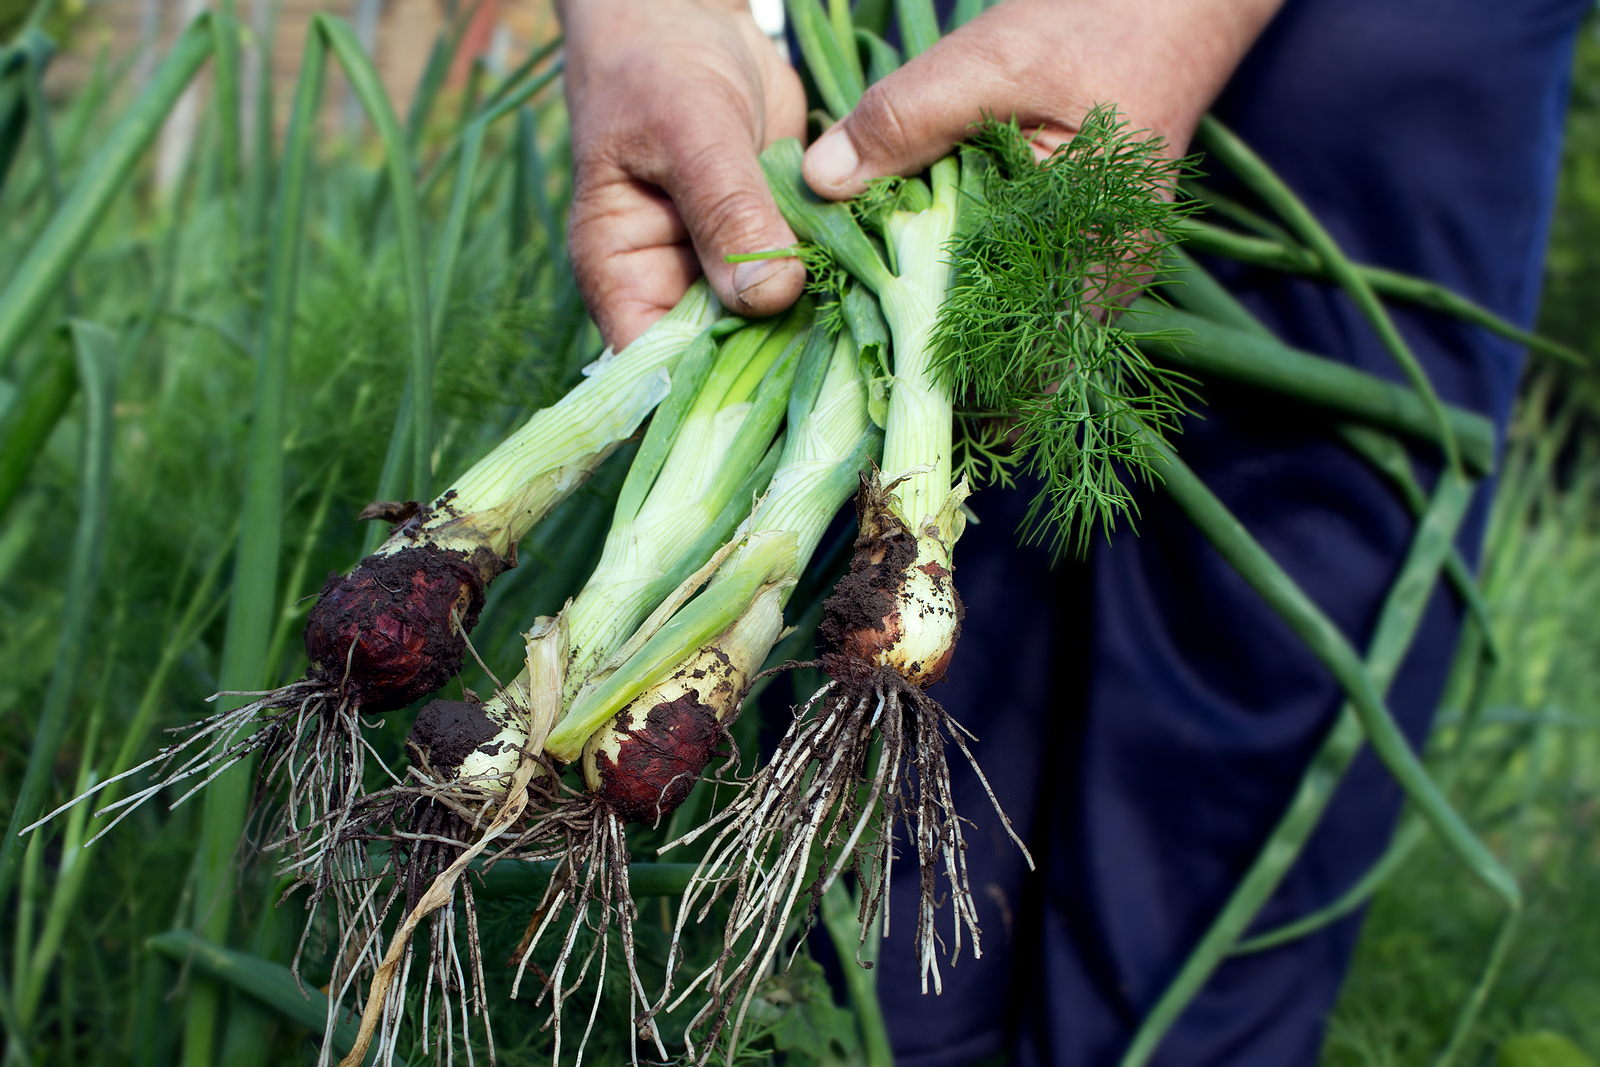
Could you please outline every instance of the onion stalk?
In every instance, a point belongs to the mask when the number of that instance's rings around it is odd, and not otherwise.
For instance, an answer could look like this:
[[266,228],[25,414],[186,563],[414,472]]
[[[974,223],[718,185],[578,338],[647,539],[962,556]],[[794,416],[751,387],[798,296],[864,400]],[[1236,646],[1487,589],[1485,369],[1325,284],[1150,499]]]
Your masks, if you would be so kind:
[[[681,801],[708,764],[741,707],[755,673],[780,636],[782,608],[826,528],[880,447],[880,436],[869,417],[867,386],[856,345],[847,331],[833,340],[817,325],[804,351],[789,400],[783,453],[764,497],[737,535],[702,571],[684,583],[691,590],[711,577],[704,591],[675,610],[641,642],[635,634],[634,649],[603,682],[584,690],[543,746],[547,755],[566,753],[580,759],[588,795],[563,802],[531,827],[542,856],[561,859],[564,876],[553,879],[518,952],[521,966],[562,907],[575,905],[574,924],[601,884],[610,895],[607,905],[622,934],[622,948],[632,969],[632,922],[637,913],[626,890],[627,855],[621,828],[628,819],[661,820]],[[571,926],[542,995],[552,995],[555,1024],[560,1027],[560,979],[573,943]],[[639,1019],[640,1033],[660,1043],[653,1016],[668,1008],[670,985]],[[710,1020],[714,1032],[722,1025],[725,1000],[714,997],[689,1023],[690,1031]],[[668,974],[678,959],[675,936]],[[634,995],[646,999],[642,987],[634,982]]]
[[[952,486],[953,393],[950,377],[936,361],[936,327],[953,278],[946,250],[961,222],[961,167],[950,157],[931,168],[932,191],[917,180],[878,189],[878,201],[867,209],[883,230],[887,265],[847,207],[819,202],[800,179],[798,142],[770,146],[761,158],[776,199],[792,228],[875,293],[893,343],[893,373],[889,381],[882,471],[864,477],[857,498],[859,530],[850,570],[827,603],[818,635],[826,649],[821,662],[834,681],[812,699],[815,717],[797,716],[770,763],[725,814],[728,824],[709,850],[722,863],[762,864],[771,870],[759,895],[763,910],[746,921],[760,926],[769,953],[776,953],[802,886],[811,883],[814,905],[859,847],[865,850],[863,932],[869,928],[887,892],[894,820],[905,819],[923,875],[915,938],[925,987],[942,988],[936,954],[937,868],[943,866],[954,916],[952,959],[968,936],[980,956],[981,941],[944,751],[944,736],[951,736],[971,761],[958,724],[923,690],[941,679],[954,654],[963,610],[953,579],[952,551],[965,526],[966,479]],[[834,848],[841,854],[825,878],[817,878],[815,867]],[[875,767],[869,758],[875,739],[882,743]]]

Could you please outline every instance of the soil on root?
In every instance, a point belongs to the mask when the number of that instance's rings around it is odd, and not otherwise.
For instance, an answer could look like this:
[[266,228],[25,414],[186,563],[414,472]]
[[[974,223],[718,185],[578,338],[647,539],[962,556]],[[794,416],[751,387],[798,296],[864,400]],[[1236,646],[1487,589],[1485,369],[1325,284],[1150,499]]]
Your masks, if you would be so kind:
[[391,554],[368,556],[345,578],[331,572],[304,630],[305,648],[312,665],[308,676],[319,678],[370,713],[396,710],[443,686],[460,668],[466,647],[463,631],[472,631],[484,602],[484,579],[465,553],[421,544]]
[[905,571],[916,559],[916,537],[887,510],[870,517],[864,505],[859,509],[862,533],[857,539],[849,572],[840,578],[833,595],[824,603],[824,616],[816,631],[824,647],[847,660],[860,662],[870,672],[875,655],[893,644],[902,634],[897,607],[905,581]]
[[855,543],[850,570],[837,583],[834,594],[824,603],[824,616],[817,630],[826,671],[833,677],[862,688],[906,634],[902,612],[909,603],[924,614],[955,610],[955,633],[935,662],[902,664],[906,677],[924,688],[942,679],[952,659],[965,610],[948,569],[932,560],[917,568],[932,581],[941,603],[930,604],[907,600],[907,573],[915,564],[918,550],[916,536],[892,511],[890,494],[876,484],[876,474],[863,475],[857,502],[860,535]]
[[417,796],[411,804],[398,806],[396,826],[406,826],[410,839],[396,839],[393,843],[402,860],[399,865],[400,877],[405,889],[404,901],[406,914],[414,909],[438,873],[456,860],[472,842],[472,827],[459,815],[437,799]]
[[476,750],[491,756],[499,754],[507,743],[494,741],[501,729],[485,712],[483,703],[474,700],[460,701],[437,699],[428,703],[417,716],[409,739],[423,754],[430,769],[449,779],[457,778],[463,761]]
[[[668,983],[650,1012],[672,1011],[702,989],[710,998],[689,1026],[702,1043],[692,1062],[705,1064],[719,1041],[736,1048],[759,977],[777,965],[798,909],[802,929],[810,927],[827,886],[847,869],[853,869],[864,891],[860,915],[864,929],[876,921],[891,879],[897,826],[912,847],[921,878],[913,938],[924,988],[940,989],[940,950],[954,963],[967,939],[979,954],[977,912],[965,859],[963,821],[956,811],[944,746],[952,743],[977,774],[1008,833],[1027,856],[971,754],[965,731],[939,703],[890,668],[862,669],[860,681],[835,679],[817,692],[796,714],[769,760],[717,815],[660,851],[708,838],[704,855],[681,904],[667,963]],[[721,956],[709,967],[674,991],[685,916],[705,914],[720,899],[729,910]],[[935,918],[948,906],[954,942],[947,944],[935,933]]]
[[[664,1062],[668,1058],[659,1032],[643,1008],[650,1000],[638,972],[634,925],[639,913],[629,885],[629,858],[622,816],[600,797],[570,792],[541,813],[524,833],[508,844],[495,861],[504,859],[559,862],[509,963],[516,968],[511,997],[517,999],[527,969],[533,968],[539,988],[533,1004],[550,1006],[550,1013],[540,1030],[553,1030],[552,1063],[562,1063],[564,1003],[593,975],[594,998],[578,1045],[575,1062],[580,1063],[594,1024],[596,1007],[607,990],[606,973],[613,953],[619,954],[627,976],[629,1016],[635,1020],[634,1040],[651,1042]],[[531,963],[542,938],[553,930],[559,932],[559,949],[546,970]],[[579,934],[586,929],[592,935],[581,948]]]

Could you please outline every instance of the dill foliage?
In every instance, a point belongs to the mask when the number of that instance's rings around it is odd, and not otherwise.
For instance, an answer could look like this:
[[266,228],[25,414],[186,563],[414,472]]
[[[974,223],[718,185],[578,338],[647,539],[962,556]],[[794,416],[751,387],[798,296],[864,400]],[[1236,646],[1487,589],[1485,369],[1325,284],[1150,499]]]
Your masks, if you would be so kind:
[[1174,430],[1183,405],[1181,380],[1148,362],[1116,315],[1107,312],[1148,288],[1186,209],[1171,200],[1176,183],[1190,168],[1189,161],[1166,158],[1160,140],[1131,131],[1110,106],[1091,111],[1078,135],[1040,163],[1020,126],[989,119],[967,143],[960,226],[950,248],[955,280],[941,309],[934,336],[935,360],[970,406],[957,420],[956,469],[976,482],[1009,484],[1017,464],[1044,483],[1027,512],[1025,538],[1082,552],[1096,527],[1108,533],[1119,517],[1136,513],[1128,476],[1150,480],[1150,459],[1140,426],[1161,434]]
[[843,294],[851,283],[850,275],[825,248],[818,244],[802,241],[793,246],[792,252],[805,265],[807,272],[806,292],[816,298],[816,311],[819,323],[831,335],[837,333],[844,323],[842,306]]

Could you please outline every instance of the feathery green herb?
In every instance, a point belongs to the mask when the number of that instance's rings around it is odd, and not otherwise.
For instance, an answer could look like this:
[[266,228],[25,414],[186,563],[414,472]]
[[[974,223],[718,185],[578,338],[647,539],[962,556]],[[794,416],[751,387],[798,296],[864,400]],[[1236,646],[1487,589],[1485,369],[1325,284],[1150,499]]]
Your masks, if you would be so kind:
[[1008,435],[1014,443],[1011,460],[1044,482],[1027,518],[1027,537],[1082,548],[1096,527],[1107,530],[1134,507],[1127,477],[1150,477],[1150,456],[1129,427],[1128,415],[1160,432],[1171,431],[1184,406],[1181,379],[1148,361],[1108,309],[1147,287],[1186,211],[1170,197],[1188,162],[1168,158],[1160,141],[1130,130],[1109,106],[1092,110],[1078,135],[1038,163],[1027,135],[1015,122],[987,121],[968,143],[993,164],[964,186],[961,227],[950,251],[957,276],[940,310],[934,341],[937,364],[975,407],[1016,421],[1003,429],[982,415],[959,419],[958,470],[976,482],[1010,481],[1002,445]]

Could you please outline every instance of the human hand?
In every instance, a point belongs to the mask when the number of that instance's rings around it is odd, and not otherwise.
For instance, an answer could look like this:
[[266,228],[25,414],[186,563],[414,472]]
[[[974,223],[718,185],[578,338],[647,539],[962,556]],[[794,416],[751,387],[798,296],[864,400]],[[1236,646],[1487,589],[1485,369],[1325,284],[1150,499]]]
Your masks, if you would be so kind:
[[566,85],[574,154],[574,192],[568,231],[569,250],[579,288],[607,343],[620,349],[674,305],[702,272],[730,312],[754,316],[773,314],[795,302],[804,287],[804,269],[796,259],[780,259],[728,264],[726,255],[786,247],[796,241],[772,199],[756,155],[773,140],[804,135],[805,101],[799,79],[752,20],[746,0],[562,0],[559,7],[565,33]]
[[1041,158],[1074,135],[1085,115],[1097,104],[1115,104],[1136,131],[1146,129],[1163,138],[1172,157],[1184,154],[1197,122],[1283,0],[1006,0],[955,31],[867,90],[855,109],[815,142],[805,154],[803,174],[818,195],[839,200],[860,194],[873,177],[915,174],[949,153],[986,114],[1004,120],[1014,117],[1029,132]]

